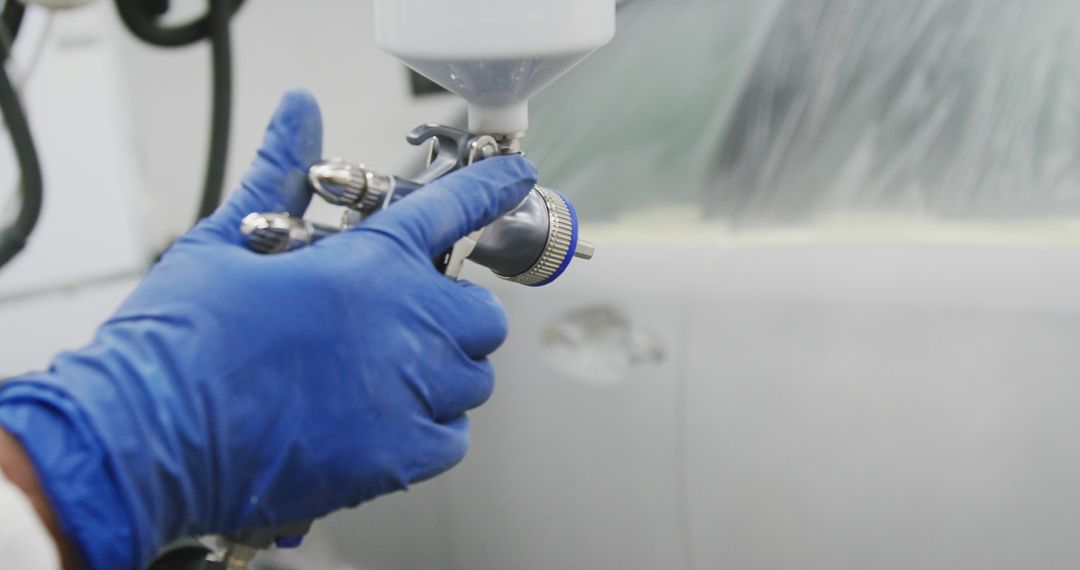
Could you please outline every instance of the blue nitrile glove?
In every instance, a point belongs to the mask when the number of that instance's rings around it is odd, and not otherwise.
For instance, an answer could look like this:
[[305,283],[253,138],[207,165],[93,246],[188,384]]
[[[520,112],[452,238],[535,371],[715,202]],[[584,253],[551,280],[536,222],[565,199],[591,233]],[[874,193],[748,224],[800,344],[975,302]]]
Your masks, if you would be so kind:
[[485,289],[446,278],[433,268],[431,257],[520,202],[535,182],[535,168],[519,157],[493,158],[440,179],[352,229],[291,253],[263,257],[245,249],[238,228],[242,217],[252,211],[287,211],[300,216],[310,199],[304,183],[306,166],[321,157],[321,119],[312,96],[295,91],[284,98],[240,191],[174,245],[86,349],[57,356],[50,370],[13,379],[0,389],[0,423],[24,443],[65,530],[91,567],[115,570],[143,565],[164,542],[184,535],[266,527],[321,516],[436,475],[461,461],[469,441],[465,412],[487,400],[493,388],[493,371],[486,358],[507,335],[506,316],[498,301]]

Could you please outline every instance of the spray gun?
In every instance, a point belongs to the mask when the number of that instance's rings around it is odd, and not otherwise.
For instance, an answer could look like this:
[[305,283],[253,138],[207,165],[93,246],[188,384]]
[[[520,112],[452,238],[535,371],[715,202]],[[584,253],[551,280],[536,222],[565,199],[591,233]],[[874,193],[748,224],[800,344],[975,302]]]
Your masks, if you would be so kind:
[[[317,224],[281,213],[252,213],[241,222],[250,249],[270,255],[303,247],[360,222],[425,185],[460,168],[494,156],[521,153],[521,140],[528,128],[528,99],[608,42],[615,34],[615,0],[407,0],[375,0],[376,39],[379,46],[468,103],[468,131],[437,125],[422,125],[407,136],[412,145],[428,144],[427,168],[411,179],[391,175],[340,159],[328,159],[311,166],[308,175],[313,190],[327,202],[346,208],[340,228]],[[592,258],[593,246],[579,237],[577,216],[570,201],[557,192],[537,185],[513,211],[461,240],[434,262],[448,277],[458,277],[466,258],[486,267],[504,279],[535,287],[557,280],[573,258]],[[263,547],[296,545],[311,523],[302,522],[291,527],[243,533],[224,537],[220,551],[211,556],[204,567],[243,570]]]
[[[589,259],[593,256],[593,245],[579,238],[578,220],[572,203],[558,192],[536,185],[523,201],[510,212],[486,227],[462,239],[446,254],[435,260],[437,267],[449,277],[458,278],[466,258],[488,268],[503,279],[531,286],[545,285],[558,278],[574,257]],[[310,184],[316,194],[331,204],[347,208],[341,226],[347,228],[388,207],[429,182],[463,167],[494,156],[518,153],[518,138],[503,141],[502,145],[495,136],[471,133],[445,126],[429,124],[420,126],[408,135],[407,140],[416,146],[428,142],[427,168],[411,179],[378,173],[363,166],[336,158],[325,160],[312,166],[308,174]],[[252,213],[244,219],[241,227],[250,249],[260,253],[278,253],[306,246],[339,230],[279,213]]]

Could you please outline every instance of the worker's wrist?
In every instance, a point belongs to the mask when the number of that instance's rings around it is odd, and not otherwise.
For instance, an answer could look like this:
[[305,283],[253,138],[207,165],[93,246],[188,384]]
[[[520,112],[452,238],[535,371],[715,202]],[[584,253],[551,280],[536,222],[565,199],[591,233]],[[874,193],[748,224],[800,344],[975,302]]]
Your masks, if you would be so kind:
[[25,494],[52,539],[63,569],[73,569],[79,567],[78,559],[71,542],[61,528],[59,521],[51,504],[45,494],[33,465],[21,444],[15,437],[0,427],[0,471],[7,480]]
[[140,563],[134,526],[125,500],[116,482],[108,455],[75,402],[53,387],[19,379],[0,388],[0,427],[19,442],[22,451],[33,466],[37,482],[57,526],[57,534],[67,538],[76,551],[78,562],[86,568],[136,568]]

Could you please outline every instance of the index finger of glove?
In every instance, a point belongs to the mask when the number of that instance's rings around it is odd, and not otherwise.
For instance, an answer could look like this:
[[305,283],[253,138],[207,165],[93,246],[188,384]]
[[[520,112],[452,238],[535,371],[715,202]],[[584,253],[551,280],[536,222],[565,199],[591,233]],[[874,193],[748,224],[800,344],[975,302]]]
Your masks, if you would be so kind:
[[489,159],[447,175],[410,194],[392,207],[373,216],[357,227],[384,232],[431,257],[447,250],[459,239],[487,225],[522,202],[536,182],[536,168],[521,156],[503,156]]

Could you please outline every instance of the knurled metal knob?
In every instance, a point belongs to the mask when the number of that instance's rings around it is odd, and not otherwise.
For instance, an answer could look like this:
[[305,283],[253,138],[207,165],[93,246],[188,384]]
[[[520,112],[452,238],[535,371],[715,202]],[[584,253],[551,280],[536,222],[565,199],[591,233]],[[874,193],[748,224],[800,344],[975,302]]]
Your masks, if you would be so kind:
[[526,272],[511,276],[495,274],[506,280],[530,286],[541,286],[556,280],[566,268],[575,255],[587,259],[592,257],[593,247],[585,242],[579,243],[577,215],[570,201],[556,191],[537,186],[533,189],[541,196],[547,209],[548,223],[547,241],[538,259]]
[[335,229],[294,217],[286,213],[264,213],[256,212],[248,215],[242,220],[240,229],[246,240],[247,247],[256,253],[267,254],[282,253],[305,247],[335,232]]
[[373,210],[380,206],[384,195],[371,191],[373,174],[362,165],[356,164],[340,158],[330,158],[312,165],[308,172],[309,181],[315,192],[330,204],[362,211]]

